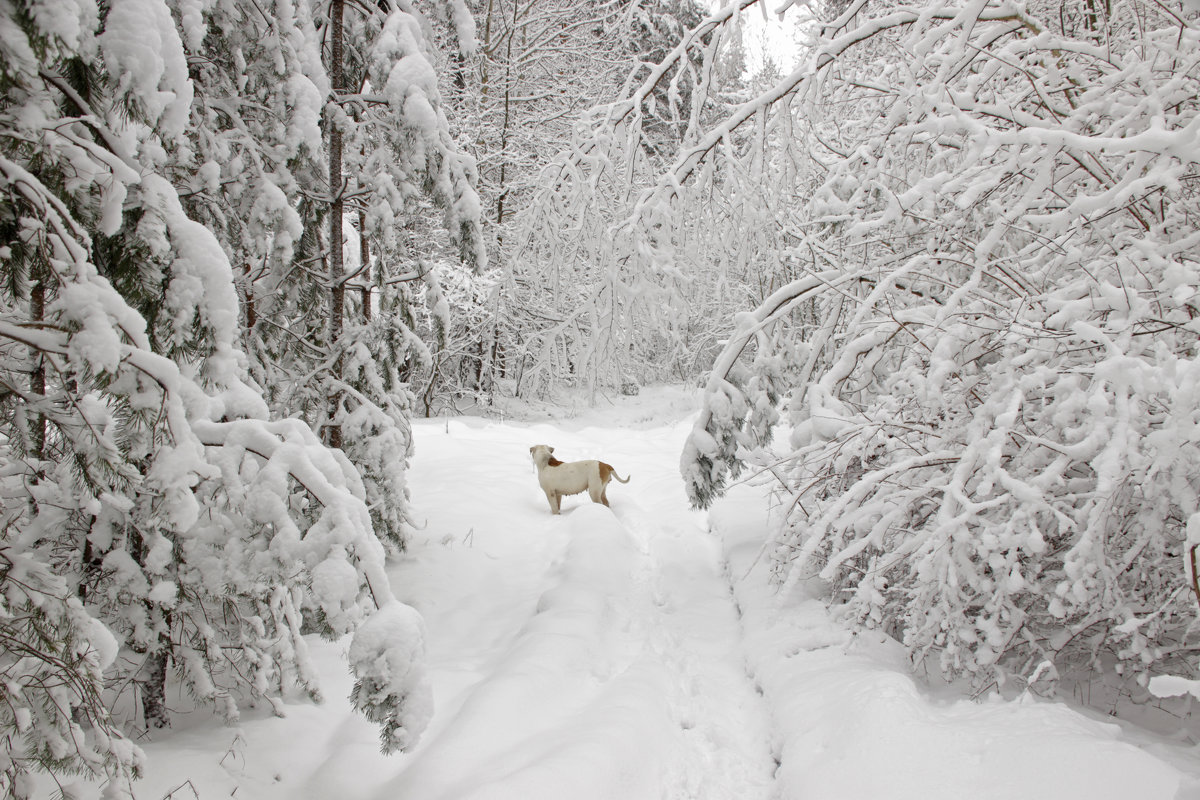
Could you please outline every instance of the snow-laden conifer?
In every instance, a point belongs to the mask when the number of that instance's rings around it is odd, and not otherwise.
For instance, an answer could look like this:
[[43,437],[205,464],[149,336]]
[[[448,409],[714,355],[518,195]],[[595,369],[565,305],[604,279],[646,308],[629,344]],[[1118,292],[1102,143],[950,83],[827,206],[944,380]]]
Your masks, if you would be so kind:
[[[342,194],[342,231],[352,231],[346,239],[341,277],[330,274],[331,291],[341,284],[351,290],[340,312],[334,311],[319,335],[328,356],[303,372],[305,383],[320,385],[328,403],[311,402],[316,427],[339,431],[341,448],[361,472],[379,536],[396,549],[404,548],[408,518],[405,472],[412,447],[408,419],[415,405],[414,386],[435,365],[429,350],[442,348],[451,310],[441,301],[440,274],[431,261],[469,272],[487,269],[473,159],[459,151],[451,136],[440,93],[426,21],[412,8],[381,13],[345,12],[345,34],[355,45],[345,65],[344,88],[326,107],[326,129],[341,136],[342,184],[328,191]],[[430,223],[431,205],[441,209],[441,233]],[[339,213],[336,204],[330,206],[330,230]],[[301,398],[309,387],[299,386]]]
[[[113,797],[126,793],[143,760],[101,700],[106,682],[138,692],[141,725],[165,725],[164,683],[175,674],[193,696],[235,719],[242,699],[279,700],[298,692],[318,697],[301,632],[308,621],[329,636],[354,633],[377,612],[390,619],[409,619],[389,588],[361,477],[346,457],[323,446],[310,427],[296,419],[272,419],[260,389],[249,381],[238,339],[239,304],[234,271],[216,235],[189,215],[180,198],[220,191],[222,155],[249,165],[238,177],[253,195],[271,232],[256,235],[253,210],[243,243],[272,259],[295,223],[279,193],[279,162],[264,158],[245,129],[197,146],[185,124],[196,97],[171,11],[156,0],[124,0],[110,5],[5,7],[0,108],[0,220],[4,282],[0,295],[3,477],[0,481],[0,579],[5,758],[0,777],[5,794],[26,795],[30,768],[104,778]],[[374,625],[402,636],[352,639],[352,670],[370,688],[359,704],[385,726],[389,744],[414,742],[429,711],[420,676],[420,625],[411,620],[406,626]],[[205,19],[197,8],[179,8],[180,29],[191,46],[205,39]],[[282,31],[296,63],[315,64],[295,29]],[[303,121],[299,140],[284,134],[280,152],[320,143]],[[284,83],[285,98],[312,98],[311,86]],[[201,92],[201,113],[225,99]],[[293,6],[279,5],[281,17],[304,21]],[[226,205],[203,217],[214,228]]]

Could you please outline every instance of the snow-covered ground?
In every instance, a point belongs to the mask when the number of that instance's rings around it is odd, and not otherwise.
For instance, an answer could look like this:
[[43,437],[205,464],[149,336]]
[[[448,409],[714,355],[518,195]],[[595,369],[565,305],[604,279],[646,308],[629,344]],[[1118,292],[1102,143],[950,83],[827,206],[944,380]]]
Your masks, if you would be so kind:
[[[382,756],[373,726],[350,710],[343,643],[312,642],[327,700],[321,705],[293,703],[283,719],[251,711],[234,730],[203,717],[176,716],[174,730],[142,743],[150,759],[148,776],[135,788],[139,798],[330,798],[334,800],[683,800],[1021,798],[1150,800],[1200,797],[1200,758],[1192,745],[1132,732],[1060,704],[1036,700],[975,702],[934,696],[910,678],[904,657],[893,643],[849,636],[803,588],[783,597],[768,583],[760,554],[768,512],[761,487],[739,486],[708,514],[689,510],[677,469],[695,400],[682,390],[659,389],[585,411],[570,420],[501,421],[467,417],[418,421],[411,484],[416,518],[423,523],[408,554],[389,572],[397,595],[422,611],[428,628],[428,667],[437,706],[432,724],[414,753]],[[601,457],[633,481],[610,487],[611,510],[592,504],[583,495],[564,500],[562,516],[551,516],[529,461],[528,447],[550,443],[562,459]]]

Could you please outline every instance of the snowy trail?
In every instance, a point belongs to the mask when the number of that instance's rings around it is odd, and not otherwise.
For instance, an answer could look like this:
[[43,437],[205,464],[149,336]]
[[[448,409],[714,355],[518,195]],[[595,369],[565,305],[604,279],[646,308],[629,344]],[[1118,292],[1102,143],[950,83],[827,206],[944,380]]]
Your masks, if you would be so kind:
[[[959,800],[1129,800],[1200,800],[1200,750],[1183,732],[1174,739],[1119,727],[1109,719],[1055,702],[941,699],[913,680],[903,649],[893,641],[851,633],[831,619],[818,587],[801,584],[784,594],[771,584],[761,552],[770,510],[761,488],[738,486],[707,514],[689,510],[678,471],[678,455],[693,409],[690,397],[677,392],[595,412],[593,428],[580,421],[539,424],[492,422],[471,418],[416,421],[417,455],[410,475],[417,532],[409,552],[389,570],[396,595],[420,609],[427,622],[427,665],[436,705],[431,725],[412,754],[381,755],[374,726],[350,708],[346,641],[308,639],[327,702],[289,702],[285,719],[250,710],[234,730],[205,715],[177,716],[171,733],[147,745],[151,766],[137,794],[140,800],[231,797],[264,800]],[[633,480],[610,488],[611,510],[580,497],[566,498],[562,516],[551,516],[527,453],[535,443],[551,444],[564,459],[602,457]]]
[[[417,505],[430,513],[425,533],[446,543],[417,557],[393,575],[398,592],[417,603],[429,624],[429,658],[440,713],[405,771],[374,794],[379,798],[626,798],[765,799],[769,796],[775,765],[768,746],[767,712],[745,669],[739,623],[717,543],[703,528],[704,518],[688,511],[675,463],[682,426],[616,439],[606,430],[565,431],[537,426],[527,429],[455,422],[418,426],[418,447],[441,454],[438,464],[414,471],[423,485],[413,487],[417,497],[445,496],[448,485],[470,483],[458,504]],[[550,442],[564,458],[604,457],[626,473],[637,463],[633,484],[610,488],[611,511],[577,496],[564,502],[563,516],[550,516],[527,459],[529,445]]]

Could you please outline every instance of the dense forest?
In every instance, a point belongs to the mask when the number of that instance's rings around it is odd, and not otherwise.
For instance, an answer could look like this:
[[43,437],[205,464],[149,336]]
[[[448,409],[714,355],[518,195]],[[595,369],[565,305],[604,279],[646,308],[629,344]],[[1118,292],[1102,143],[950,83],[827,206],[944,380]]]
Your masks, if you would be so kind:
[[[770,479],[786,512],[768,553],[781,585],[819,575],[847,624],[886,631],[924,668],[983,687],[1020,680],[1053,692],[1055,683],[1101,672],[1144,687],[1153,675],[1196,672],[1200,587],[1200,9],[1190,0],[961,0],[697,3],[690,0],[101,0],[14,0],[0,5],[0,730],[0,795],[26,797],[32,771],[105,777],[118,797],[143,766],[134,733],[170,724],[163,689],[172,680],[232,722],[247,699],[275,704],[285,692],[320,697],[303,637],[350,635],[355,707],[379,725],[385,751],[411,747],[430,716],[418,613],[395,598],[382,569],[411,531],[407,477],[412,418],[486,407],[500,396],[598,395],[665,381],[703,386],[703,407],[680,463],[693,503],[705,508],[735,480]],[[748,53],[747,28],[785,20],[796,39],[786,53]]]

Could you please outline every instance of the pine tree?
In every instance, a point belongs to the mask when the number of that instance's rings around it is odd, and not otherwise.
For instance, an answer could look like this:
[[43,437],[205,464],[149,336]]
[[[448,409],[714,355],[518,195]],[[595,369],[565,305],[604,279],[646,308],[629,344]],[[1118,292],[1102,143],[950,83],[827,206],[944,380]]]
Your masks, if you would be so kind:
[[[321,424],[340,431],[340,446],[362,475],[379,535],[395,549],[403,548],[408,521],[405,471],[412,446],[408,420],[416,403],[412,385],[422,369],[434,369],[430,346],[440,349],[450,323],[439,279],[456,259],[469,273],[486,269],[479,200],[474,188],[474,162],[456,149],[443,108],[426,20],[406,11],[362,15],[356,10],[345,27],[354,43],[343,80],[344,93],[327,103],[325,124],[329,139],[332,203],[329,214],[330,291],[333,298],[325,340],[330,368],[317,371],[333,401]],[[349,228],[347,221],[360,225],[351,242],[354,274],[335,264],[343,253],[336,236]],[[336,299],[350,279],[358,290],[357,318],[348,319],[349,302]],[[426,242],[439,240],[429,204],[441,209],[442,240],[431,253]],[[339,205],[334,185],[340,172],[342,191],[350,200]],[[341,149],[344,163],[339,171],[334,164],[335,143]],[[469,31],[461,36],[462,47],[470,46]]]
[[[344,9],[340,86],[335,94],[332,83],[331,23],[305,3],[280,2],[259,7],[231,4],[203,9],[192,42],[198,89],[194,106],[195,156],[180,169],[198,174],[186,199],[190,208],[215,231],[235,264],[244,300],[244,338],[253,378],[264,388],[273,415],[301,417],[349,458],[361,475],[377,533],[393,550],[404,547],[408,517],[405,473],[411,448],[408,419],[417,403],[413,395],[434,363],[429,350],[446,324],[437,280],[485,264],[470,161],[454,149],[440,103],[423,19],[382,7]],[[431,202],[441,205],[444,228],[439,232]],[[336,150],[343,164],[331,163]]]
[[[123,686],[136,677],[145,726],[167,723],[162,690],[172,674],[196,697],[236,719],[239,699],[261,697],[276,705],[293,691],[319,696],[301,632],[306,617],[327,636],[355,633],[350,650],[360,708],[382,724],[387,748],[414,742],[430,711],[420,666],[420,621],[389,589],[359,472],[297,419],[272,418],[238,348],[239,283],[217,236],[187,214],[181,195],[196,215],[249,250],[301,230],[273,187],[288,183],[279,149],[257,148],[254,130],[270,113],[186,134],[190,114],[219,115],[244,106],[224,105],[218,89],[248,84],[212,73],[193,83],[170,9],[156,0],[122,0],[107,6],[4,7],[0,45],[0,216],[3,287],[0,291],[1,384],[0,571],[0,668],[6,677],[0,727],[11,754],[0,774],[5,793],[27,795],[30,769],[82,774],[107,781],[114,797],[127,791],[143,760],[99,700],[107,680]],[[247,181],[274,210],[257,217],[276,227],[264,234],[238,216],[221,189],[221,155],[253,165]],[[304,63],[305,16],[281,2],[278,46]],[[189,9],[179,20],[190,46],[224,46]],[[295,111],[312,87],[296,80],[269,109]],[[284,135],[281,148],[304,160],[304,144]]]

